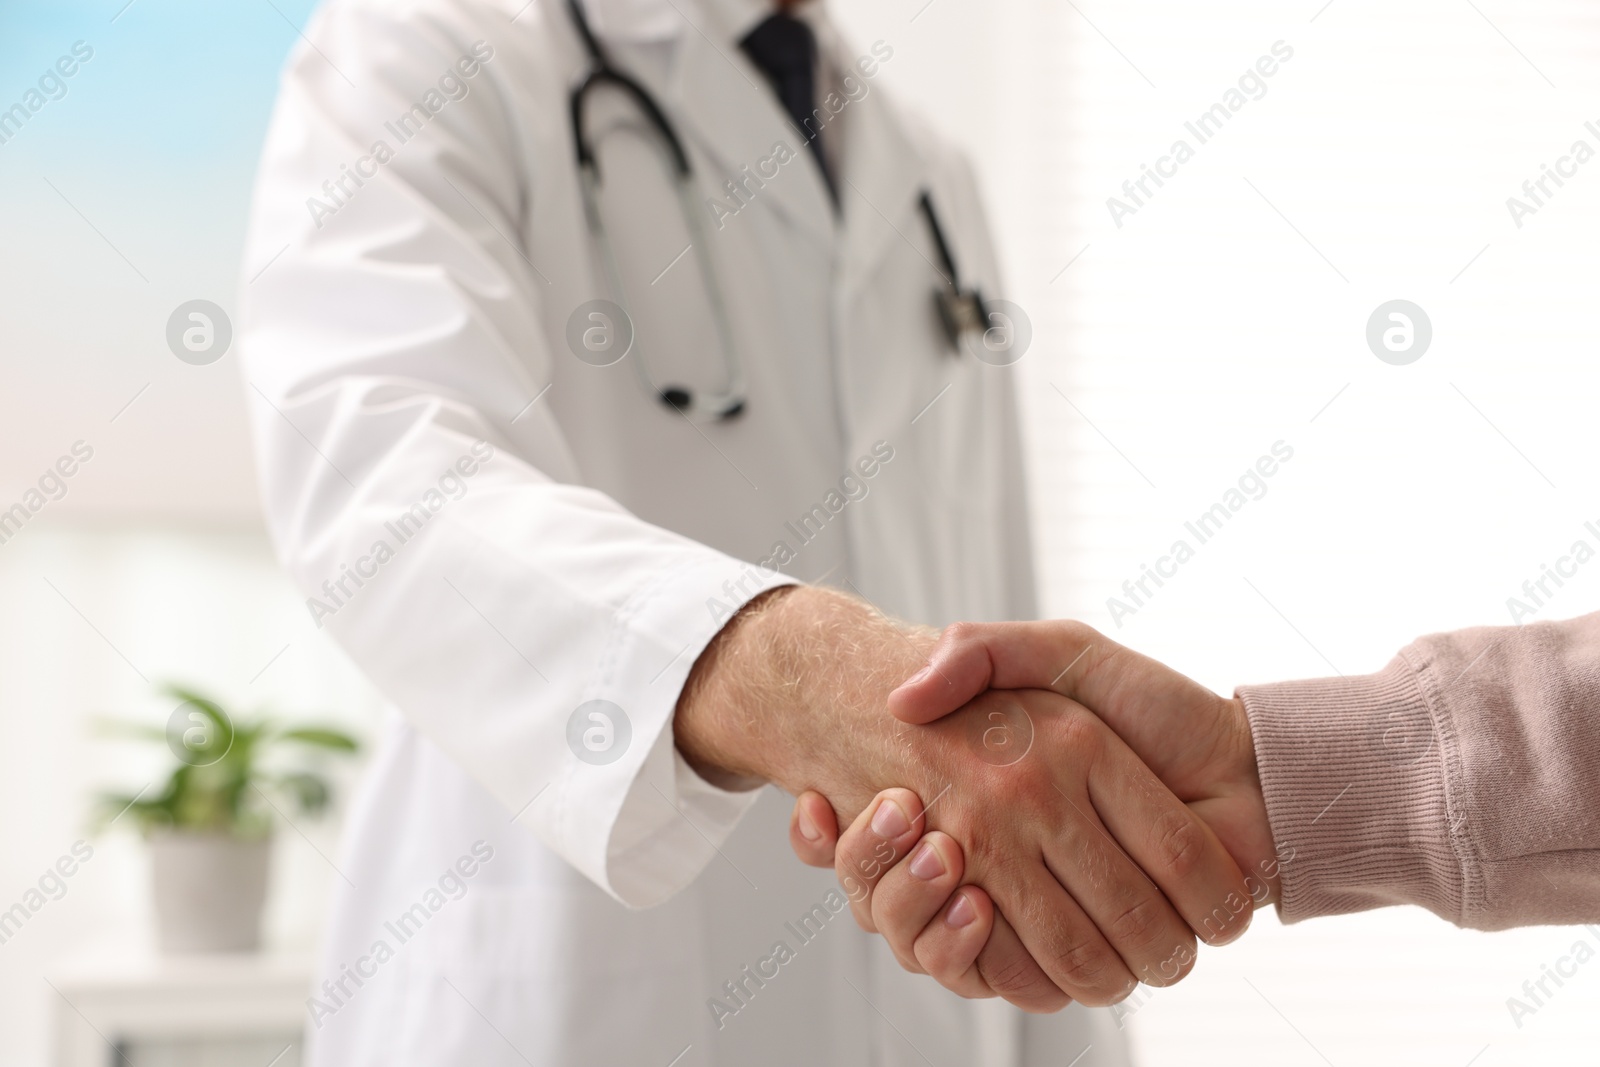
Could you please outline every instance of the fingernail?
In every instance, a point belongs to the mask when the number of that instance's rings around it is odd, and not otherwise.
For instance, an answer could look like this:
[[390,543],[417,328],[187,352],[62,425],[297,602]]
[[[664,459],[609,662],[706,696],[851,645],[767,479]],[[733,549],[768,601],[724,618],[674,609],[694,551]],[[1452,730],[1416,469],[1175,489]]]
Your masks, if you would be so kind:
[[899,688],[903,688],[916,685],[929,677],[933,669],[931,662],[925,665],[916,673],[902,683]]
[[971,923],[975,917],[975,911],[966,893],[960,893],[953,904],[947,909],[945,920],[948,926],[959,929]]
[[910,873],[922,880],[932,880],[945,873],[946,868],[938,851],[930,842],[924,841],[918,847],[909,864]]
[[797,821],[799,830],[804,839],[814,843],[821,839],[822,835],[820,830],[803,807],[799,812]]
[[901,807],[892,800],[884,800],[879,806],[870,823],[872,829],[880,838],[891,840],[904,834],[910,830],[910,823]]

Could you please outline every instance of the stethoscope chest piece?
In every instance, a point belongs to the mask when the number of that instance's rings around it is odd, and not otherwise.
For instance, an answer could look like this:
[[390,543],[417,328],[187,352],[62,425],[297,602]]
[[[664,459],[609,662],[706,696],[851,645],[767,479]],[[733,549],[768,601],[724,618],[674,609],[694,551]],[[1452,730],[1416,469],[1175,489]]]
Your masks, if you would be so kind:
[[697,421],[724,421],[736,418],[744,412],[746,401],[744,397],[735,393],[703,394],[698,395],[684,386],[666,386],[659,391],[658,398],[666,407]]
[[972,336],[981,336],[989,327],[986,306],[980,293],[977,289],[961,290],[952,287],[942,287],[935,290],[934,298],[939,317],[953,348],[959,352],[965,339]]

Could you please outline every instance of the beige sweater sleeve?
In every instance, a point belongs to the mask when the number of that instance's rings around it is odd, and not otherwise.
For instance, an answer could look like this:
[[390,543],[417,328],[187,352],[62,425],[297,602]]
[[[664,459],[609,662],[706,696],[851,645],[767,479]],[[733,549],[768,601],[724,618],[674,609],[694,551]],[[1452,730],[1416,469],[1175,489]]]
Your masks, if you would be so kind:
[[1269,818],[1282,862],[1281,917],[1288,922],[1397,904],[1420,904],[1458,925],[1482,929],[1600,921],[1600,617],[1599,613],[1563,622],[1466,630],[1419,639],[1376,675],[1242,687],[1238,692],[1251,722]]

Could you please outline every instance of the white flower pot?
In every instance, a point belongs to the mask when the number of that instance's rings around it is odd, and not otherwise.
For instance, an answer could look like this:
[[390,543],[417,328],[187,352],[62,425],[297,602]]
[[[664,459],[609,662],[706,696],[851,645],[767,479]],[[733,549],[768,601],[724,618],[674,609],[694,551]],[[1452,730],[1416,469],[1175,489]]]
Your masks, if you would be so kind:
[[151,857],[158,946],[166,954],[247,952],[259,949],[261,917],[267,889],[271,839],[243,840],[228,835],[152,829],[148,837]]

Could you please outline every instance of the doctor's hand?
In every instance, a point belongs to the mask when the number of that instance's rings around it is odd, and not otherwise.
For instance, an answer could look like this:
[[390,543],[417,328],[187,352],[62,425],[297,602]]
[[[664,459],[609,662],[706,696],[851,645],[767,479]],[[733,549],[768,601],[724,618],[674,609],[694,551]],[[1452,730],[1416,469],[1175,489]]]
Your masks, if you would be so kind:
[[960,708],[984,690],[1035,687],[1050,689],[1087,706],[1119,735],[1164,784],[1212,828],[1244,871],[1252,875],[1258,904],[1276,901],[1279,878],[1249,722],[1241,700],[1224,698],[1157,661],[1120,645],[1087,625],[1069,620],[959,624],[947,628],[931,653],[927,665],[891,693],[886,703],[892,716],[905,723],[929,723]]
[[[1240,702],[1222,698],[1162,665],[1118,645],[1088,627],[1072,622],[961,624],[946,631],[923,669],[892,694],[887,703],[897,718],[915,723],[936,720],[991,686],[1048,685],[1094,709],[1196,814],[1208,821],[1246,873],[1247,897],[1225,900],[1207,925],[1213,935],[1248,919],[1251,906],[1276,898],[1280,857],[1273,849],[1247,720]],[[992,912],[983,889],[968,884],[947,900],[914,876],[908,863],[862,872],[860,863],[877,849],[869,828],[858,821],[838,842],[827,803],[817,794],[804,794],[797,801],[791,839],[798,856],[812,865],[834,865],[842,878],[853,878],[872,920],[902,958],[912,957],[943,984],[965,995],[985,995],[971,982],[971,966],[980,951],[1008,965],[1012,948],[985,941]],[[1157,979],[1169,978],[1185,960],[1178,954],[1157,968]],[[953,842],[929,835],[942,854],[957,851]],[[949,919],[958,915],[967,921],[953,932]],[[1230,939],[1214,935],[1212,944]]]
[[[779,592],[728,628],[697,663],[674,719],[679,750],[703,774],[728,786],[772,781],[794,793],[813,789],[824,798],[826,830],[846,822],[871,835],[872,846],[841,871],[857,921],[876,930],[876,886],[923,838],[927,847],[902,865],[924,896],[945,899],[964,883],[984,886],[985,893],[964,889],[949,910],[953,957],[971,955],[956,988],[970,996],[999,995],[1028,1010],[1055,1011],[1074,998],[1091,1005],[1113,1004],[1133,990],[1136,975],[1155,985],[1177,981],[1192,965],[1196,932],[1214,943],[1233,939],[1248,923],[1248,910],[1218,923],[1223,901],[1246,895],[1244,876],[1212,831],[1163,785],[1098,717],[1060,694],[1033,689],[977,692],[959,711],[926,725],[908,726],[882,713],[888,693],[931,654],[933,634],[896,628],[859,601],[821,590]],[[945,959],[922,959],[905,938],[894,936],[899,961],[910,970],[947,969]],[[997,733],[1028,739],[1026,749],[997,744]],[[967,925],[986,936],[978,947],[961,940]],[[878,792],[898,784],[912,787],[880,798]],[[925,812],[915,797],[930,798]]]

